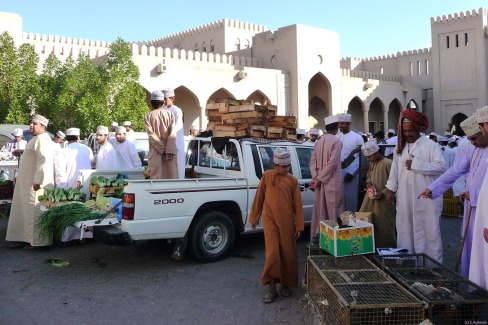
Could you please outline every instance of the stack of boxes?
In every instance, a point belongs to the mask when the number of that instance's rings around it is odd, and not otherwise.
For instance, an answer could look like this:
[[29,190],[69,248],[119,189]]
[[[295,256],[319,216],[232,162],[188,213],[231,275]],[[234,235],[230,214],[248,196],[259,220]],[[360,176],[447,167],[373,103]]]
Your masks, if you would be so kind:
[[247,136],[259,138],[296,140],[296,130],[297,124],[295,116],[276,116],[277,107],[271,104],[259,105],[247,100],[221,99],[211,99],[206,106],[206,112],[209,122],[206,129],[213,131],[213,136],[220,137],[245,137]]

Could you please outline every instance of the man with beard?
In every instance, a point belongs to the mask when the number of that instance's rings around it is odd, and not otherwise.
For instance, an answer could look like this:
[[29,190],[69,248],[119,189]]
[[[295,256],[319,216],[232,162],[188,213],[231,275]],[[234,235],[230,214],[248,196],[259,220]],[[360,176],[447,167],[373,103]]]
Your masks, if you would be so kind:
[[[477,260],[482,253],[477,247],[481,245],[473,245],[472,241],[477,207],[478,196],[488,165],[488,139],[483,136],[475,116],[472,116],[462,122],[461,126],[465,133],[468,139],[473,145],[469,147],[467,153],[419,195],[422,197],[434,199],[441,196],[446,191],[451,188],[454,182],[462,175],[468,173],[466,181],[466,191],[461,193],[460,197],[465,200],[464,207],[464,220],[462,230],[463,235],[467,226],[468,228],[466,234],[462,255],[461,266],[461,275],[467,279],[470,274],[471,255],[473,257],[472,261]],[[483,285],[479,280],[478,272],[474,272],[472,281],[479,285]],[[469,224],[466,223],[469,217]]]
[[344,113],[338,115],[339,127],[340,131],[336,136],[342,141],[343,145],[341,153],[341,164],[344,189],[344,195],[345,209],[348,211],[358,211],[359,175],[359,157],[360,147],[365,143],[362,137],[350,128],[352,117],[350,114]]
[[442,197],[429,201],[418,199],[418,194],[442,174],[445,169],[445,162],[440,149],[436,143],[419,134],[428,128],[429,122],[426,115],[406,108],[400,115],[400,129],[398,135],[398,143],[394,154],[392,166],[386,187],[386,201],[391,205],[395,205],[395,192],[396,194],[396,209],[397,247],[407,249],[413,253],[424,253],[442,264],[443,252],[440,227],[440,220],[442,209]]
[[40,204],[38,197],[44,193],[39,189],[49,186],[54,187],[53,147],[53,143],[46,130],[49,120],[40,115],[34,115],[30,124],[30,133],[34,136],[27,144],[20,160],[20,165],[12,202],[12,207],[8,224],[6,241],[17,241],[9,246],[12,248],[33,248],[37,247],[48,246],[52,244],[52,237],[41,237],[37,223],[38,219],[41,214]]
[[118,169],[117,154],[111,143],[108,141],[109,135],[108,128],[104,126],[97,126],[96,139],[100,146],[96,156],[96,168],[104,170],[113,170]]

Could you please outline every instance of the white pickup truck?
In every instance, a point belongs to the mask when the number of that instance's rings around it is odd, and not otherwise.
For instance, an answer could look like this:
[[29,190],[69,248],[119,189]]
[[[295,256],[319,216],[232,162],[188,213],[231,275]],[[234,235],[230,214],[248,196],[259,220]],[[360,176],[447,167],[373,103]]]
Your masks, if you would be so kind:
[[190,178],[175,180],[133,180],[130,176],[124,190],[122,218],[109,218],[102,220],[81,222],[77,226],[86,229],[93,229],[94,238],[108,244],[127,244],[137,240],[166,239],[176,242],[173,257],[182,258],[187,245],[192,255],[198,260],[205,262],[213,261],[223,258],[232,251],[236,235],[254,231],[248,222],[248,217],[261,175],[265,171],[273,168],[273,152],[278,147],[286,147],[291,151],[292,165],[290,172],[298,179],[301,189],[306,223],[310,221],[313,205],[313,192],[307,188],[311,178],[309,163],[314,145],[289,142],[254,139],[241,140],[225,138],[196,138],[189,143],[187,154],[187,173]]

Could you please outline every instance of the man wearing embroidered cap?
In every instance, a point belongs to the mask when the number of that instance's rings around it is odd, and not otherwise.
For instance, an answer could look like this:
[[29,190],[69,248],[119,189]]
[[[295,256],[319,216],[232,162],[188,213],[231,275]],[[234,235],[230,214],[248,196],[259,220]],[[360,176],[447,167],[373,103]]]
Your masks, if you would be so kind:
[[126,140],[130,141],[130,142],[134,143],[135,139],[135,132],[133,129],[131,121],[124,121],[123,124],[126,130]]
[[148,162],[150,170],[150,179],[174,179],[178,178],[178,173],[175,156],[177,152],[176,143],[175,116],[169,111],[163,109],[165,99],[164,94],[160,91],[155,91],[151,93],[151,100],[152,110],[146,114],[144,119],[146,131],[149,139],[149,147]]
[[305,142],[307,143],[316,143],[317,139],[319,138],[320,130],[315,128],[313,128],[309,130],[309,133],[310,139]]
[[314,191],[314,206],[312,214],[310,233],[311,245],[317,245],[320,221],[327,220],[333,220],[344,211],[344,199],[340,158],[343,144],[336,136],[338,129],[338,120],[336,116],[332,115],[324,119],[326,132],[316,143],[310,161],[310,168],[312,179],[310,186]]
[[385,185],[388,179],[390,173],[392,162],[390,159],[385,158],[379,149],[376,138],[365,143],[361,148],[362,151],[369,163],[366,182],[367,195],[365,195],[359,212],[372,212],[373,218],[375,247],[396,247],[396,232],[395,219],[396,217],[395,210],[388,206],[385,198],[386,190]]
[[11,134],[15,137],[13,139],[6,143],[5,144],[0,150],[0,152],[13,152],[17,150],[24,150],[27,143],[28,142],[23,139],[23,130],[19,128],[15,128]]
[[174,105],[175,95],[174,90],[170,88],[166,88],[162,90],[165,98],[165,104],[164,108],[174,114],[175,120],[176,148],[177,147],[176,161],[178,172],[178,178],[181,179],[185,178],[185,164],[186,166],[185,158],[186,156],[184,139],[183,116],[183,112],[178,106]]
[[142,163],[135,146],[133,143],[127,140],[126,129],[124,126],[118,126],[115,131],[116,141],[112,143],[113,146],[117,154],[118,166],[119,169],[127,170],[132,169],[138,169],[142,167]]
[[296,131],[296,135],[297,141],[303,142],[304,141],[305,129],[297,128]]
[[[487,161],[488,157],[488,139],[483,135],[474,115],[462,122],[461,125],[467,137],[473,145],[469,147],[467,153],[435,181],[426,188],[419,196],[434,199],[441,196],[444,192],[451,188],[454,182],[463,174],[468,173],[466,180],[466,192],[460,194],[461,199],[464,199],[464,218],[463,231],[468,226],[462,254],[461,267],[461,275],[467,278],[481,286],[486,288],[486,283],[484,279],[484,273],[479,271],[482,267],[483,263],[479,264],[479,260],[483,261],[482,246],[482,234],[481,230],[478,237],[480,241],[477,244],[473,239],[474,229],[478,229],[482,229],[483,226],[481,222],[475,218],[479,193],[488,165]],[[471,262],[475,264],[475,268],[471,271],[470,267]],[[470,215],[470,223],[466,225],[469,213]]]
[[[91,163],[94,157],[91,149],[87,146],[81,143],[80,142],[80,128],[70,128],[66,130],[66,135],[65,140],[67,141],[67,145],[61,150],[60,155],[63,156],[62,160],[63,164],[60,167],[65,175],[65,179],[63,183],[57,185],[57,187],[68,188],[77,188],[81,185],[78,179],[81,169],[91,169]],[[81,239],[81,230],[76,227],[67,227],[63,233],[61,239],[63,242],[67,242]],[[84,232],[83,237],[85,239],[94,237],[92,232]]]
[[[480,285],[486,289],[488,289],[488,217],[486,211],[488,211],[488,185],[488,178],[487,173],[486,173],[478,195],[477,209],[475,217],[475,231],[473,235],[473,246],[472,257],[470,269],[470,279],[473,278],[476,283],[477,277]],[[481,128],[482,132],[485,137],[488,137],[488,106],[484,106],[476,111],[475,114],[477,122]],[[483,229],[483,233],[478,231],[480,224]],[[473,255],[477,252],[478,256]],[[479,276],[475,274],[479,272]],[[477,251],[475,253],[475,246]]]
[[118,126],[118,123],[114,121],[112,121],[111,124],[111,132],[115,132],[115,128]]
[[42,188],[49,186],[54,186],[53,165],[53,143],[46,130],[49,120],[40,115],[34,115],[30,124],[30,131],[33,137],[27,144],[23,153],[20,162],[18,175],[15,186],[10,216],[7,231],[6,241],[16,241],[10,247],[15,248],[47,246],[52,244],[52,237],[45,237],[41,236],[37,224],[38,218],[41,213],[38,197],[43,194]]
[[390,159],[392,158],[393,153],[395,149],[393,145],[396,145],[397,143],[397,137],[396,133],[394,129],[389,129],[387,135],[388,139],[386,139],[386,143],[391,146],[385,148],[385,151],[384,156]]
[[96,141],[100,146],[97,153],[95,158],[96,164],[96,169],[107,170],[114,170],[118,169],[118,165],[117,156],[116,152],[112,145],[108,140],[109,136],[109,132],[107,127],[103,126],[98,126],[96,133]]
[[438,144],[419,134],[428,128],[429,122],[425,114],[408,109],[406,109],[400,113],[400,129],[398,134],[399,138],[386,188],[387,188],[386,199],[389,204],[395,204],[395,192],[396,194],[396,224],[398,236],[397,241],[397,247],[407,249],[413,253],[424,253],[442,264],[443,252],[440,228],[440,218],[442,210],[442,196],[429,202],[418,199],[418,194],[443,173],[445,169],[445,162]]
[[255,230],[261,217],[265,238],[266,260],[260,286],[269,285],[269,292],[261,299],[265,303],[271,303],[277,298],[276,284],[279,283],[281,296],[286,297],[291,295],[290,287],[298,288],[298,263],[296,241],[301,235],[304,230],[303,206],[299,187],[297,179],[289,173],[291,161],[290,153],[287,149],[279,147],[275,150],[273,158],[275,169],[264,172],[261,178],[252,206],[249,221]]
[[358,211],[359,179],[359,156],[360,148],[364,143],[363,138],[358,134],[350,129],[352,118],[351,114],[343,113],[337,115],[340,132],[336,136],[342,141],[343,145],[341,153],[341,160],[342,174],[344,186],[345,204],[345,209],[349,211]]

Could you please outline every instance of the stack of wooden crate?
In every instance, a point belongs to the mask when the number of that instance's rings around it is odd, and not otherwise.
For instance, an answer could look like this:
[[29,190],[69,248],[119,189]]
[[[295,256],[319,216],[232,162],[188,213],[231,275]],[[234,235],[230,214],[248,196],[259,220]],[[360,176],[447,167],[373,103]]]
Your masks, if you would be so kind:
[[212,130],[214,136],[221,137],[227,136],[232,137],[243,137],[247,136],[261,138],[279,139],[281,138],[285,139],[296,140],[296,129],[297,125],[295,116],[276,116],[277,106],[268,104],[259,105],[247,100],[221,99],[211,99],[206,106],[206,114],[209,121],[207,129]]

